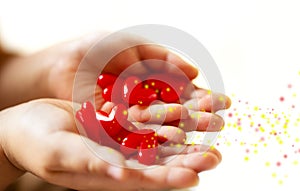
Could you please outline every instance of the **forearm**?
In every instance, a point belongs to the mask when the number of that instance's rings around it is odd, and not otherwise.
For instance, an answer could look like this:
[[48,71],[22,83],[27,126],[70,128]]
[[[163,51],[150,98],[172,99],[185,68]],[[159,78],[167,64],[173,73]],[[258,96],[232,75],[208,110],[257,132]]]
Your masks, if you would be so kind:
[[1,63],[0,68],[0,109],[15,105],[32,99],[43,97],[47,95],[46,89],[43,85],[43,65],[39,63],[39,55],[34,55],[29,57],[16,57],[18,56],[12,58],[6,59]]

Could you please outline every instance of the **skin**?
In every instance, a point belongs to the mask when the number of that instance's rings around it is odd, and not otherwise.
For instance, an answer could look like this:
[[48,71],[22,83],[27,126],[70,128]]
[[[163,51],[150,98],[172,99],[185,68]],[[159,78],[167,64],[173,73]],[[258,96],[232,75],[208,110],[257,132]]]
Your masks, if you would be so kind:
[[[119,152],[109,152],[109,148],[101,146],[82,136],[78,133],[73,113],[80,105],[69,101],[77,90],[73,88],[74,78],[77,74],[78,67],[83,67],[89,75],[84,75],[84,85],[78,87],[84,92],[74,100],[79,103],[92,98],[96,95],[101,95],[101,88],[95,88],[95,80],[98,76],[99,66],[107,63],[97,63],[97,57],[90,56],[88,65],[80,66],[81,61],[88,50],[100,36],[96,35],[64,43],[54,46],[30,56],[11,58],[2,63],[0,74],[0,90],[0,107],[5,110],[0,111],[0,165],[1,171],[0,180],[0,191],[26,172],[30,172],[45,181],[58,185],[79,190],[117,190],[114,185],[122,185],[123,190],[158,190],[189,187],[198,184],[198,173],[215,167],[221,160],[221,154],[216,150],[205,149],[207,154],[203,155],[203,146],[188,146],[180,154],[176,149],[167,147],[160,149],[161,162],[147,170],[127,169],[128,163]],[[213,112],[230,107],[230,99],[222,94],[224,98],[221,102],[210,93],[200,88],[195,88],[188,93],[184,103],[188,104],[194,100],[199,100],[199,107],[190,108],[182,104],[163,104],[164,108],[173,107],[175,111],[166,110],[164,120],[160,121],[153,117],[158,112],[156,104],[147,108],[136,106],[130,107],[129,114],[132,119],[139,122],[159,123],[159,133],[172,137],[174,142],[182,143],[185,136],[185,131],[204,131],[208,128],[218,132],[224,123],[222,118],[211,112],[203,112],[203,107],[208,111]],[[143,45],[130,48],[115,56],[102,71],[118,75],[132,64],[140,60],[155,59],[168,61],[173,65],[161,65],[137,64],[135,68],[125,75],[135,75],[151,71],[163,71],[171,73],[178,72],[171,66],[174,65],[186,74],[188,79],[193,80],[197,75],[197,69],[183,61],[181,58],[162,47],[151,45]],[[107,156],[122,168],[109,164],[99,158],[87,147],[85,143],[92,145],[93,149],[104,153],[108,152]],[[131,37],[124,37],[125,40],[119,39],[109,42],[112,47],[132,41],[143,42],[142,40]],[[102,110],[109,110],[113,105],[104,101],[100,96],[94,101]],[[177,136],[179,130],[175,126],[179,120],[185,120],[184,122],[193,128],[181,128],[182,134]],[[204,116],[199,122],[191,117],[191,113],[200,113]],[[209,125],[211,121],[215,122],[213,128]],[[91,93],[90,89],[95,89],[95,93]],[[40,98],[56,98],[54,99],[38,99]]]

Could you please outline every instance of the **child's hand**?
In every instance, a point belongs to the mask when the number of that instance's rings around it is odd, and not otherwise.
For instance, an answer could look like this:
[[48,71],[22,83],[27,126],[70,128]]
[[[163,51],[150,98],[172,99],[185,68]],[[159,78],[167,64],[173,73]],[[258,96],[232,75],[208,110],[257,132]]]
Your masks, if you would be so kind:
[[175,158],[163,166],[154,166],[147,170],[136,170],[117,167],[107,163],[96,156],[89,148],[86,143],[93,147],[93,151],[104,153],[107,158],[114,163],[126,167],[127,163],[121,154],[106,147],[103,147],[79,135],[74,119],[73,112],[72,103],[58,100],[45,99],[30,102],[4,110],[0,114],[1,125],[0,132],[0,143],[2,149],[0,154],[6,156],[6,164],[16,170],[7,172],[8,177],[14,172],[19,175],[21,171],[27,171],[32,173],[51,183],[79,190],[96,190],[100,189],[109,190],[120,190],[116,185],[122,185],[122,190],[155,189],[181,188],[195,185],[198,181],[198,177],[197,173],[206,170],[213,168],[220,162],[221,157],[218,151],[214,150],[209,150],[204,157],[199,149],[207,149],[200,146],[189,146],[180,154],[176,157],[171,155],[179,153],[174,147],[170,148],[164,147],[160,152],[162,162],[167,161],[171,158]]

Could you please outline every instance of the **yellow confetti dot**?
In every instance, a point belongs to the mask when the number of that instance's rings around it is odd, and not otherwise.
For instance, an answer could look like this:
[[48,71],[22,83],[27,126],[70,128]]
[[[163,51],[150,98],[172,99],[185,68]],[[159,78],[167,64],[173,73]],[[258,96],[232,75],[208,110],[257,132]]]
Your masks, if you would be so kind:
[[296,165],[294,166],[298,165],[299,162],[296,160],[294,160],[293,163],[293,165]]
[[226,144],[227,146],[231,146],[231,142],[227,141]]
[[203,157],[207,157],[208,155],[206,152],[202,154]]
[[134,129],[133,126],[129,126],[129,130],[132,131]]
[[175,109],[176,111],[176,108],[170,107],[169,106],[168,111],[172,113]]
[[223,96],[220,96],[219,99],[219,101],[223,102],[225,100]]
[[155,86],[155,82],[151,82],[151,86]]
[[145,84],[144,88],[147,89],[149,88],[149,85],[147,84]]
[[249,161],[249,157],[247,156],[245,156],[244,159],[245,161]]
[[274,173],[272,173],[272,177],[275,178],[277,177],[277,175],[274,171]]
[[177,134],[181,134],[182,132],[179,128],[177,131]]
[[265,165],[267,167],[271,166],[270,165],[270,162],[266,162]]
[[165,91],[170,92],[170,88],[169,87],[165,89],[167,90]]
[[162,116],[160,114],[156,114],[156,118],[160,119],[159,118]]
[[109,148],[108,151],[109,153],[113,153],[115,151],[113,149]]
[[300,71],[298,71],[298,75],[300,75]]
[[128,114],[127,110],[124,110],[123,113],[123,115],[128,115]]
[[180,122],[179,125],[180,128],[183,128],[185,126],[184,123],[185,122]]
[[254,108],[254,111],[258,111],[259,109],[258,105],[257,107],[256,105]]
[[265,132],[265,129],[262,127],[259,128],[259,129],[261,132]]
[[209,95],[213,93],[212,92],[211,90],[207,90],[207,94]]

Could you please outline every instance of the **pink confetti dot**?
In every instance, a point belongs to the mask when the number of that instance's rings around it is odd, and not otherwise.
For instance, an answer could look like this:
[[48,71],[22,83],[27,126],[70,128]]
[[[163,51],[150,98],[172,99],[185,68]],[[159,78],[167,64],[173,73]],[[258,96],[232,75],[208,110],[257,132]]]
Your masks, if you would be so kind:
[[286,159],[287,158],[287,154],[285,154],[282,156]]
[[288,88],[292,88],[292,84],[288,84]]
[[277,161],[276,166],[280,167],[278,166],[281,166],[281,164],[282,163],[278,162]]
[[234,114],[230,113],[229,112],[228,117],[232,117],[233,115]]
[[282,102],[284,101],[284,97],[282,96],[278,99]]

